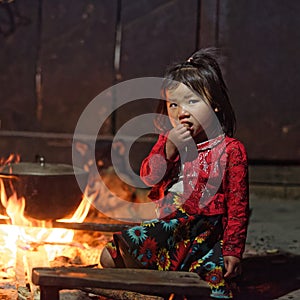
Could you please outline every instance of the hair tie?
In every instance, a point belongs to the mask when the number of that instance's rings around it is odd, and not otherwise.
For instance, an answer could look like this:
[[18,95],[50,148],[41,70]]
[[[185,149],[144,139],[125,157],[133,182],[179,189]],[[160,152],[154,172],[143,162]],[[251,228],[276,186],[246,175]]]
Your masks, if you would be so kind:
[[188,58],[187,61],[188,62],[192,62],[193,61],[193,57],[192,56]]

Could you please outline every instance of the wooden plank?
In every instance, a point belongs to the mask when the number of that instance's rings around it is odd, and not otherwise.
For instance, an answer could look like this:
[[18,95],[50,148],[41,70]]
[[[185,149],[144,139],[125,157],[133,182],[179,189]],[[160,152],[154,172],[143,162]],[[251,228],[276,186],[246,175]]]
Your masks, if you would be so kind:
[[[0,49],[1,47],[0,58],[1,73],[0,80],[0,125],[1,129],[10,130],[33,130],[35,127],[35,103],[36,99],[34,81],[35,83],[35,67],[37,51],[37,36],[38,28],[37,24],[38,14],[38,0],[32,0],[29,5],[24,1],[17,2],[11,1],[5,5],[0,0]],[[5,27],[10,25],[8,7],[11,11],[15,24],[14,31],[4,37],[2,31]]]
[[183,295],[198,295],[209,296],[209,287],[197,274],[189,272],[169,271],[162,271],[143,269],[133,269],[127,268],[121,269],[117,268],[109,269],[94,269],[72,268],[34,268],[32,272],[32,282],[41,287],[58,287],[62,289],[70,289],[84,287],[94,287],[119,290],[127,290],[135,292],[153,294],[164,294],[173,293]]
[[198,47],[201,48],[217,46],[218,42],[218,0],[212,0],[208,1],[201,1],[200,11],[198,12],[200,15],[200,29],[198,35],[199,33],[199,43]]
[[269,1],[254,0],[250,1],[239,1],[221,0],[220,4],[219,19],[219,44],[226,53],[225,79],[228,85],[232,104],[235,110],[237,119],[237,137],[245,143],[249,159],[254,160],[287,161],[300,159],[299,132],[300,125],[299,118],[300,105],[296,93],[300,80],[300,67],[299,60],[295,61],[293,53],[299,52],[300,46],[300,37],[299,32],[300,20],[299,16],[300,6],[300,1],[290,1],[284,2],[279,0]]
[[44,288],[40,290],[40,299],[43,300],[59,300],[59,289],[55,287],[44,287]]
[[[72,5],[69,1],[53,0],[55,1],[43,1],[42,39],[41,52],[42,94],[41,130],[45,131],[60,132],[73,132],[80,116],[86,105],[107,88],[113,84],[113,58],[115,34],[116,0],[88,1],[82,0],[72,1]],[[91,119],[95,118],[100,119],[104,111],[111,109],[111,101],[102,101],[102,106]],[[110,133],[110,122],[106,122],[102,129],[106,134]]]

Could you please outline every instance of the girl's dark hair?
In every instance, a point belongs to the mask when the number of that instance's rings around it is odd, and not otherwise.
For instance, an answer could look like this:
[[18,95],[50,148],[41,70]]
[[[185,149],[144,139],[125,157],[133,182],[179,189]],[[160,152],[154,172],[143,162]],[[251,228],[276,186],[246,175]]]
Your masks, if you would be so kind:
[[[177,87],[179,83],[183,83],[194,91],[208,100],[210,105],[215,112],[225,134],[229,136],[233,136],[235,129],[235,125],[236,121],[234,112],[229,99],[227,87],[224,81],[221,70],[216,58],[216,50],[211,48],[203,49],[196,52],[186,61],[172,65],[167,69],[164,77],[165,79],[162,88],[162,98],[165,99],[167,90],[173,89]],[[161,100],[158,105],[157,109],[158,117],[156,121],[156,125],[158,129],[164,131],[170,128],[167,124],[163,123],[164,118],[159,119],[159,115],[167,115],[166,100]]]

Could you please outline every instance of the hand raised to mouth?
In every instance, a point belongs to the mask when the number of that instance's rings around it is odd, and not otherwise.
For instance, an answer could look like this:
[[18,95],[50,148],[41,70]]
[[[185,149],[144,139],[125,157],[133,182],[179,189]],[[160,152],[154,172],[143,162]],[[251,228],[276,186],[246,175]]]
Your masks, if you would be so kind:
[[186,147],[186,148],[192,143],[194,143],[191,133],[189,129],[188,123],[182,124],[181,123],[169,131],[168,139],[166,145],[166,157],[171,160],[175,158],[178,154],[178,152],[182,150]]
[[192,128],[193,124],[191,122],[187,121],[181,121],[180,123],[190,131],[192,131]]

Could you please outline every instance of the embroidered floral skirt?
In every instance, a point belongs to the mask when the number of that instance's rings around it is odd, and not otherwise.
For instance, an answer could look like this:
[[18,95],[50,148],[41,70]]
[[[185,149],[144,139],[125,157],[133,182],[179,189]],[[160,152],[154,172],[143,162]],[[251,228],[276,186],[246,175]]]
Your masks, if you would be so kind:
[[[163,270],[189,271],[198,273],[209,285],[211,289],[211,297],[225,299],[232,298],[232,294],[228,282],[226,282],[223,276],[224,270],[224,265],[222,253],[222,216],[205,216],[201,215],[191,216],[186,213],[182,208],[178,208],[170,215],[162,219],[155,219],[123,231],[114,235],[114,240],[106,246],[115,261],[118,267],[133,267]],[[169,204],[177,202],[178,195],[174,194],[168,194],[166,200]]]

